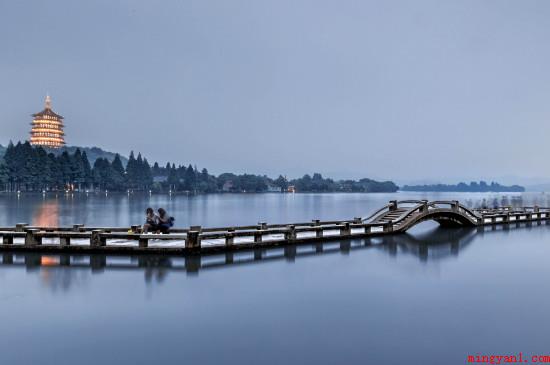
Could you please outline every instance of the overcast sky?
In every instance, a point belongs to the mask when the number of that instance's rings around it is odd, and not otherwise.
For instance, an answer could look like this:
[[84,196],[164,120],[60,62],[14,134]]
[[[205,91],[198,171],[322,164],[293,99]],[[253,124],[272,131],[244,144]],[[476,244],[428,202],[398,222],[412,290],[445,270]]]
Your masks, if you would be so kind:
[[550,1],[386,1],[303,1],[297,0],[251,1],[166,1],[109,0],[99,1],[5,1],[0,1],[0,143],[28,138],[30,114],[42,110],[45,93],[51,93],[54,110],[65,117],[68,145],[97,146],[127,155],[130,150],[140,151],[151,160],[192,163],[216,173],[227,171],[294,175],[317,171],[337,177],[362,176],[410,181],[484,177],[550,177]]

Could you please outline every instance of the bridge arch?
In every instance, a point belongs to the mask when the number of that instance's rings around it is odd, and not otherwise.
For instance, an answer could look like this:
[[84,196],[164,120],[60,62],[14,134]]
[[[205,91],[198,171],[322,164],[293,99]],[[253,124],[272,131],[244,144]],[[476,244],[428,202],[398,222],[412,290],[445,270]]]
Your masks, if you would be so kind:
[[428,201],[409,200],[405,201],[389,201],[391,202],[368,217],[361,220],[366,223],[381,224],[390,227],[392,232],[404,232],[414,226],[422,222],[430,220],[438,222],[441,226],[450,227],[454,227],[475,226],[479,224],[480,217],[468,208],[462,205],[457,201]]
[[473,227],[477,225],[475,221],[471,220],[469,217],[462,213],[450,210],[439,209],[435,211],[429,211],[423,214],[421,213],[417,215],[411,215],[410,218],[403,222],[396,231],[404,232],[413,227],[425,221],[434,221],[445,227]]

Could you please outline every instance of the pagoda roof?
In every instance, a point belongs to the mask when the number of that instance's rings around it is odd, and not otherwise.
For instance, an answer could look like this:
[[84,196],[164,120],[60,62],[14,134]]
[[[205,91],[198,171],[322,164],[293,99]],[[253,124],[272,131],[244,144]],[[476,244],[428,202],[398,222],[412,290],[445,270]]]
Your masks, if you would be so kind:
[[40,112],[31,115],[34,117],[48,116],[55,117],[59,119],[63,119],[63,116],[57,114],[50,109],[52,108],[46,108]]

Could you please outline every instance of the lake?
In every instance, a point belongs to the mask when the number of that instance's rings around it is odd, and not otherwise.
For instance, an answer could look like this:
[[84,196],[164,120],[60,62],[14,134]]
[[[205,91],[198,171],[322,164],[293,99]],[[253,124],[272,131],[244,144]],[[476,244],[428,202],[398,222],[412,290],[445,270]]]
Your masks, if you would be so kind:
[[[148,256],[54,255],[0,253],[0,364],[170,364],[174,363],[215,364],[465,364],[468,355],[548,355],[550,293],[549,288],[550,224],[476,229],[443,229],[428,221],[405,234],[382,238],[338,241],[265,250],[189,258]],[[498,204],[550,206],[547,194],[425,193],[385,194],[232,194],[196,196],[90,194],[0,195],[0,226],[11,226],[18,222],[52,226],[82,223],[87,225],[124,226],[142,223],[145,207],[163,207],[176,218],[177,227],[252,224],[262,221],[278,223],[316,219],[346,219],[367,215],[393,199],[459,200],[470,207]]]

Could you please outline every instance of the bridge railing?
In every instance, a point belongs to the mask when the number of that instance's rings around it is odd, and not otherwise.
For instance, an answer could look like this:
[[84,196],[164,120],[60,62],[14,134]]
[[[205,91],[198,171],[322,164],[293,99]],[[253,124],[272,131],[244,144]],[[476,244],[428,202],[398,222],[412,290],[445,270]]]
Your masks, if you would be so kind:
[[185,233],[155,234],[143,234],[135,225],[129,229],[119,227],[115,232],[112,228],[106,227],[95,229],[79,226],[78,230],[68,227],[51,228],[42,229],[22,224],[6,229],[0,229],[1,245],[13,247],[19,246],[48,248],[54,246],[60,247],[119,248],[130,245],[139,248],[148,248],[152,242],[155,247],[169,250],[176,247],[160,246],[163,242],[177,244],[179,248],[194,249],[206,246],[219,247],[244,247],[252,245],[275,245],[281,243],[313,241],[323,239],[332,239],[356,237],[391,232],[393,225],[385,223],[363,223],[360,218],[345,221],[316,221],[291,224],[278,224],[268,225],[264,223],[252,226],[225,227],[203,228],[196,226],[185,229]]
[[386,210],[390,210],[389,209],[391,205],[392,204],[388,204],[377,210],[373,213],[368,216],[360,218],[362,222],[366,222],[373,219],[374,218],[379,215]]
[[[455,201],[427,201],[409,200],[400,202],[394,201],[375,212],[370,217],[376,217],[387,212],[398,212],[389,216],[393,219],[365,222],[362,217],[346,220],[324,221],[316,220],[291,224],[268,224],[262,221],[256,225],[229,227],[218,227],[204,228],[200,226],[172,230],[170,234],[143,234],[140,226],[122,227],[86,227],[80,223],[69,227],[35,227],[22,223],[12,227],[0,228],[0,236],[2,240],[1,249],[18,246],[30,248],[43,247],[79,247],[121,249],[144,249],[153,248],[166,251],[173,250],[210,248],[215,249],[223,248],[227,249],[272,246],[288,243],[311,242],[323,240],[360,237],[406,230],[432,213],[447,214],[451,211],[463,215],[476,225],[542,220],[550,220],[550,208],[528,207],[522,211],[510,210],[495,210],[483,213],[471,210]],[[407,206],[405,210],[397,210],[399,204]]]
[[423,213],[427,213],[436,209],[447,209],[466,216],[475,225],[480,216],[468,208],[462,205],[457,200],[442,200],[438,201],[418,200],[403,200],[401,201],[392,201],[386,206],[372,214],[369,218],[375,222],[379,219],[385,219],[387,213],[405,208],[405,209],[399,216],[394,218],[391,220],[392,224],[397,225],[401,224],[411,218],[414,214]]

